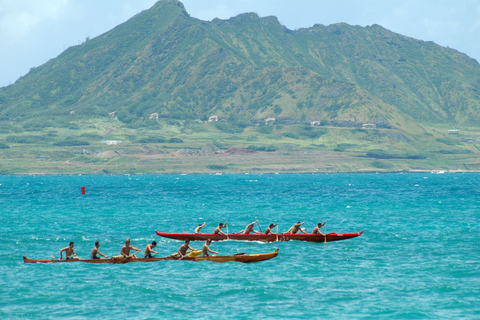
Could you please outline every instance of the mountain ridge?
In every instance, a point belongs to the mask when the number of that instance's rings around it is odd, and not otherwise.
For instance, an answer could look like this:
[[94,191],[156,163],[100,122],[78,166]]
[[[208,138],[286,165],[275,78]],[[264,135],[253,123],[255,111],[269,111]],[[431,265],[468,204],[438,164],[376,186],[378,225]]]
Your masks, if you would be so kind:
[[[412,116],[412,104],[422,106],[420,113],[416,106],[413,113],[423,121],[432,118],[440,120],[453,116],[459,122],[478,121],[478,110],[467,119],[450,110],[457,99],[447,99],[446,89],[455,88],[455,84],[442,88],[442,77],[436,81],[429,79],[438,72],[438,62],[430,64],[430,69],[412,70],[402,52],[396,49],[408,45],[421,48],[414,53],[421,57],[424,52],[434,51],[438,60],[454,59],[477,69],[474,75],[476,82],[465,83],[468,94],[478,100],[480,97],[476,91],[480,82],[476,60],[469,61],[464,54],[448,52],[448,57],[444,57],[446,49],[437,45],[394,34],[377,25],[361,28],[342,23],[328,26],[316,25],[310,28],[290,30],[281,25],[275,17],[260,17],[253,13],[245,13],[227,20],[214,19],[211,23],[189,17],[180,1],[160,1],[149,10],[143,11],[126,22],[95,38],[87,41],[82,45],[69,48],[63,53],[20,79],[13,85],[17,87],[24,83],[34,86],[32,82],[38,82],[34,75],[38,69],[48,69],[51,61],[64,60],[64,69],[70,68],[70,74],[42,74],[40,78],[60,78],[66,86],[68,103],[96,100],[86,97],[94,92],[97,87],[108,86],[107,82],[118,77],[118,73],[125,70],[121,86],[138,90],[144,88],[145,77],[139,76],[139,72],[131,69],[137,64],[149,68],[160,60],[176,57],[189,50],[206,50],[213,47],[221,51],[215,56],[213,48],[208,56],[201,56],[206,59],[226,58],[224,52],[228,54],[228,62],[255,69],[304,67],[323,77],[354,84],[385,102]],[[420,92],[408,82],[408,76],[416,71],[421,86],[426,92]],[[176,77],[185,71],[168,64],[157,72],[168,70]],[[171,34],[187,33],[188,39],[170,38],[171,43],[163,41]],[[461,111],[469,112],[472,106],[471,102],[463,100]],[[384,38],[386,44],[380,48],[374,44],[377,38]],[[51,83],[44,91],[56,94],[55,83]],[[241,41],[237,40],[240,32],[247,35]],[[95,79],[91,85],[81,78]],[[461,74],[469,73],[468,68],[462,67]],[[77,61],[72,66],[68,65],[68,60]],[[155,39],[151,34],[158,34],[161,39]],[[101,93],[108,97],[109,93],[102,89]],[[86,94],[79,93],[80,89],[85,90]],[[44,102],[48,94],[41,96]],[[108,68],[113,69],[105,76]],[[404,91],[399,95],[400,86]],[[419,99],[425,95],[429,99]],[[119,90],[113,89],[117,96]],[[394,49],[388,51],[388,45]],[[137,49],[143,47],[143,53]],[[50,69],[59,69],[57,65]],[[392,72],[392,66],[398,67]],[[33,80],[28,84],[28,77]]]
[[[309,28],[291,30],[282,25],[275,16],[261,17],[254,13],[244,13],[226,20],[203,21],[189,16],[181,2],[174,0],[162,0],[106,33],[69,48],[57,57],[36,68],[10,86],[0,88],[0,123],[5,124],[0,141],[19,141],[9,137],[15,134],[28,134],[29,130],[53,131],[65,127],[82,127],[91,122],[112,122],[117,127],[141,131],[143,135],[156,135],[161,127],[176,126],[166,134],[186,140],[189,134],[199,134],[203,132],[233,134],[246,146],[258,132],[271,141],[287,138],[290,143],[318,148],[345,150],[346,146],[357,145],[362,156],[372,150],[395,149],[399,152],[421,152],[421,144],[428,144],[432,152],[448,148],[450,152],[479,152],[470,145],[454,142],[435,131],[432,127],[477,126],[480,119],[480,65],[473,59],[455,50],[394,33],[378,25],[362,27],[342,23],[326,26],[317,24]],[[264,128],[267,119],[274,119],[275,128]],[[374,127],[373,131],[360,131],[366,123]],[[219,121],[209,125],[206,120],[215,115]],[[339,135],[337,129],[347,129]]]

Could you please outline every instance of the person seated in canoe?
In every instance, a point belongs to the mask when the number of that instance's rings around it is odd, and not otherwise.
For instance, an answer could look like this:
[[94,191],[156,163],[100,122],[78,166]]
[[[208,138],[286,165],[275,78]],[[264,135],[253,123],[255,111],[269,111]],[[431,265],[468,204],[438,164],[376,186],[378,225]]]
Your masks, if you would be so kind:
[[304,234],[308,234],[301,228],[301,224],[302,225],[306,224],[303,222],[298,222],[292,226],[286,233],[296,234],[299,231],[303,233]]
[[209,252],[214,254],[215,255],[219,254],[217,253],[219,252],[214,251],[209,248],[209,246],[211,243],[211,239],[208,239],[203,246],[202,250],[202,254],[204,258],[205,257],[209,256]]
[[153,250],[156,246],[157,245],[156,241],[152,241],[152,243],[151,244],[147,244],[144,254],[145,254],[145,258],[153,258],[152,253],[158,254],[158,252]]
[[199,224],[195,230],[194,232],[195,234],[199,234],[202,232],[200,232],[203,227],[205,227],[206,223],[205,221],[203,224]]
[[79,256],[78,258],[77,256],[74,249],[74,241],[70,242],[69,246],[66,247],[60,250],[60,259],[62,259],[62,254],[64,250],[66,255],[66,260],[80,260]]
[[95,247],[93,249],[91,253],[91,259],[99,259],[101,258],[97,256],[97,254],[102,256],[106,258],[107,258],[107,255],[102,254],[99,250],[100,245],[99,241],[96,241],[95,243]]
[[272,233],[272,228],[275,228],[273,227],[278,226],[278,222],[277,224],[273,225],[275,224],[270,224],[267,228],[265,232],[265,234],[278,234],[273,232]]
[[326,224],[326,220],[323,224],[320,221],[317,225],[314,229],[313,228],[312,234],[318,234],[325,235],[321,232],[320,228]]
[[185,257],[187,253],[188,248],[189,249],[193,251],[195,251],[197,250],[191,247],[190,246],[190,240],[186,240],[184,244],[181,245],[177,253],[173,255],[179,255],[181,259]]
[[225,225],[222,224],[224,223],[219,223],[219,224],[215,229],[213,233],[214,234],[219,234],[226,235],[225,233],[221,231],[221,229],[226,227],[228,226],[228,222],[227,221]]
[[125,258],[131,257],[130,256],[130,251],[133,250],[138,251],[135,253],[131,255],[133,256],[142,250],[137,248],[136,248],[130,245],[130,238],[126,239],[125,245],[122,247],[121,251],[121,255]]
[[250,234],[252,232],[257,234],[261,234],[261,232],[259,232],[253,229],[255,224],[258,223],[258,219],[257,221],[251,223],[247,225],[245,229],[237,233],[238,234]]

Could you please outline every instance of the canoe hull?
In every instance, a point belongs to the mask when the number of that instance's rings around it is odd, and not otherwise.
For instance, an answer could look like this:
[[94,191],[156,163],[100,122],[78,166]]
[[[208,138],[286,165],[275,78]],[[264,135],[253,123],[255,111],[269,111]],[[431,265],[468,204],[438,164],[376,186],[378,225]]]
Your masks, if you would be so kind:
[[[233,240],[246,241],[274,242],[279,241],[287,241],[294,240],[312,242],[325,242],[325,236],[321,234],[279,234],[278,236],[274,234],[247,234],[249,235],[241,234],[228,234],[228,236],[220,234],[198,234],[176,233],[172,233],[160,232],[156,230],[156,234],[159,236],[177,240],[205,241],[209,239],[213,241]],[[363,231],[352,233],[330,233],[326,235],[327,242],[338,241],[357,237],[361,235]]]
[[122,264],[136,262],[153,262],[171,260],[196,261],[209,261],[221,263],[226,262],[235,262],[248,263],[264,261],[274,258],[278,255],[278,248],[274,252],[262,254],[240,254],[228,256],[215,256],[201,257],[203,256],[192,257],[188,256],[181,259],[177,256],[173,256],[154,258],[123,258],[115,257],[107,259],[60,260],[52,259],[30,259],[24,256],[23,255],[24,263],[71,263],[75,262],[109,264]]

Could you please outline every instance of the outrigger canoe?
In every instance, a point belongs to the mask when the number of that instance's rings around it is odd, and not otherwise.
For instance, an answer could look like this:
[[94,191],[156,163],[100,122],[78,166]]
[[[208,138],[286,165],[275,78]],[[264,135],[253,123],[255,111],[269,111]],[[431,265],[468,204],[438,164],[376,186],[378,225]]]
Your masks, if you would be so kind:
[[[160,232],[156,230],[156,234],[159,236],[178,240],[205,241],[209,239],[213,241],[231,240],[252,241],[269,242],[294,240],[312,242],[325,242],[325,235],[319,234],[293,234],[289,233],[279,234],[230,234],[226,235],[218,234],[200,234],[178,233],[172,233]],[[330,233],[326,235],[326,242],[338,241],[357,237],[361,235],[363,231],[352,233]]]
[[181,259],[177,256],[172,256],[155,258],[138,258],[132,257],[128,258],[118,257],[114,257],[106,259],[91,259],[69,260],[47,259],[30,259],[24,256],[23,255],[24,263],[70,263],[74,262],[95,263],[117,264],[121,264],[135,262],[151,262],[168,260],[197,261],[210,261],[222,263],[225,262],[236,262],[247,263],[258,262],[271,259],[278,255],[278,247],[274,252],[262,254],[247,254],[243,253],[227,256],[209,256],[205,257],[199,256],[187,256]]

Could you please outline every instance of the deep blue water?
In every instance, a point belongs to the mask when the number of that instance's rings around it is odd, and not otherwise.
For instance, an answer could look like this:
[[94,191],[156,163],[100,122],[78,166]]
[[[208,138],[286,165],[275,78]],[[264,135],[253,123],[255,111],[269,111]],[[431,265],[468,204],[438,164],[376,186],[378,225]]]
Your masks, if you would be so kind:
[[[442,174],[405,174],[171,175],[105,176],[0,176],[0,319],[76,318],[203,319],[346,318],[429,319],[480,319],[480,173]],[[218,223],[228,221],[230,232],[238,231],[257,218],[263,231],[269,223],[279,223],[279,231],[285,231],[296,221],[305,221],[310,232],[318,221],[327,220],[327,232],[365,232],[361,237],[325,244],[297,242],[263,243],[226,241],[213,243],[211,248],[223,254],[269,252],[280,247],[278,258],[254,264],[171,261],[144,264],[98,265],[80,263],[58,264],[23,264],[22,255],[34,258],[58,257],[59,250],[73,240],[79,257],[88,257],[96,239],[101,242],[100,252],[117,256],[126,238],[132,238],[132,245],[143,249],[147,243],[156,240],[161,257],[177,251],[181,242],[157,237],[154,231],[192,232],[199,223],[206,222],[205,232],[212,231]],[[86,196],[81,195],[80,186],[86,186]],[[193,242],[192,247],[201,248],[202,242]]]

